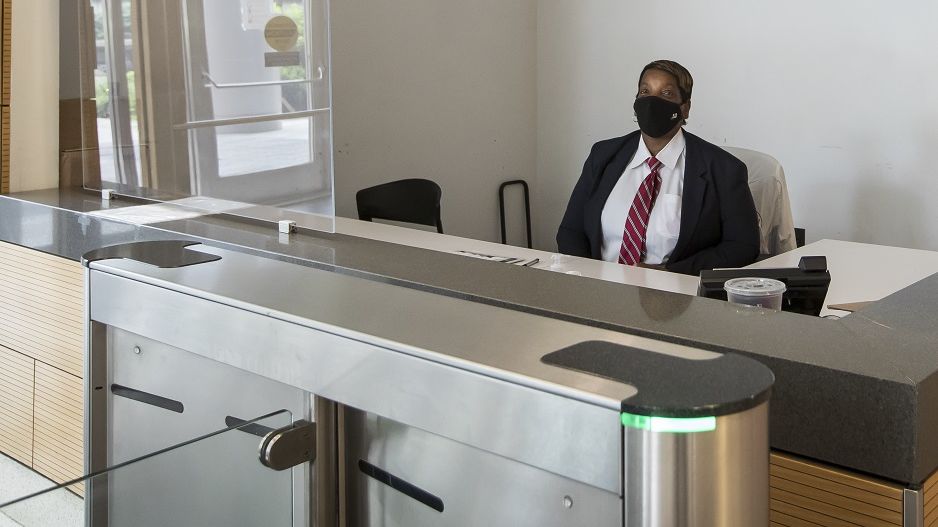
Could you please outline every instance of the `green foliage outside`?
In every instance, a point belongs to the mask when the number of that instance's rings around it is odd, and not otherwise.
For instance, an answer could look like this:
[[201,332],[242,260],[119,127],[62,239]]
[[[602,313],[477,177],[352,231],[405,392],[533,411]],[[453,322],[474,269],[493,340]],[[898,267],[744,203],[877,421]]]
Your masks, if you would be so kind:
[[[111,111],[109,106],[110,96],[108,81],[106,76],[95,76],[95,85],[96,109],[98,118],[105,118],[110,117]],[[129,107],[131,118],[136,117],[136,105],[137,101],[136,94],[135,71],[128,71],[126,79],[129,101]]]
[[[302,2],[285,2],[274,6],[274,13],[288,16],[297,24],[299,35],[297,49],[302,51],[306,49],[305,11]],[[98,118],[106,118],[111,116],[109,83],[106,75],[95,75],[96,110]],[[305,109],[307,105],[307,95],[308,85],[304,84],[283,85],[282,90],[283,97],[293,109]],[[282,80],[300,80],[308,78],[305,65],[280,67],[280,76]],[[96,38],[103,39],[105,36],[105,22],[103,18],[104,10],[100,0],[95,0],[94,16]],[[130,115],[136,117],[136,87],[134,71],[128,71],[126,79],[129,99]],[[129,16],[130,10],[126,9],[125,16]]]
[[[106,74],[95,75],[95,87],[96,113],[99,118],[106,118],[110,116],[111,110],[109,106],[110,100],[110,92],[108,79]],[[105,17],[107,12],[105,3],[101,0],[91,0],[94,19],[95,40],[100,47],[108,40],[107,27]],[[131,70],[126,73],[126,83],[129,100],[129,106],[131,118],[136,117],[136,92],[135,73]],[[131,5],[130,0],[121,0],[121,9],[124,31],[129,34],[131,26]]]

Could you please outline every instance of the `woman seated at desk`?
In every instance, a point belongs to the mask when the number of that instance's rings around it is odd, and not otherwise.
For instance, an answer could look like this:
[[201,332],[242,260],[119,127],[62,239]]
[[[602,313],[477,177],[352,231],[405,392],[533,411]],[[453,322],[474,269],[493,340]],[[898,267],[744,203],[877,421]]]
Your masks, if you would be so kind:
[[749,186],[746,166],[731,154],[683,130],[690,109],[693,79],[684,67],[674,61],[655,61],[646,66],[641,73],[634,108],[640,130],[622,137],[601,141],[593,145],[556,236],[560,253],[696,275],[702,270],[720,267],[739,267],[754,263],[759,253],[759,232],[757,216]]

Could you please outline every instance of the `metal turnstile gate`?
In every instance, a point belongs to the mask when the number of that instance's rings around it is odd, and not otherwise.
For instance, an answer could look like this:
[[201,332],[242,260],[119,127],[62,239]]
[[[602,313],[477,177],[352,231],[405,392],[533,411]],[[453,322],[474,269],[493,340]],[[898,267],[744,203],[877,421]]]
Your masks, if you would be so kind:
[[[267,411],[287,409],[290,421],[315,423],[314,460],[291,468],[290,486],[278,499],[291,508],[293,525],[400,526],[659,526],[768,525],[768,398],[774,376],[763,364],[738,355],[720,354],[499,308],[220,249],[177,242],[147,242],[88,255],[90,469],[183,436]],[[128,395],[127,388],[184,404],[185,411],[177,412]],[[216,499],[241,486],[236,476],[221,471],[210,495]],[[200,525],[212,525],[211,518],[199,517]]]

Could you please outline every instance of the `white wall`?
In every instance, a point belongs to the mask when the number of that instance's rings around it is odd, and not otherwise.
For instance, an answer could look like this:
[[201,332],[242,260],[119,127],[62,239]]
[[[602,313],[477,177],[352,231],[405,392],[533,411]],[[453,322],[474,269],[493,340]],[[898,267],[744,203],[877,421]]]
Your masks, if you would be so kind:
[[11,83],[11,145],[10,149],[11,177],[10,188],[11,192],[57,187],[59,175],[58,129],[59,107],[59,0],[13,0]]
[[[444,227],[453,234],[491,240],[498,239],[497,185],[520,176],[533,184],[536,245],[550,249],[566,201],[592,142],[634,130],[630,109],[638,70],[653,58],[674,58],[689,67],[697,80],[689,130],[719,144],[741,146],[771,153],[786,167],[796,224],[807,228],[809,240],[827,237],[938,250],[938,208],[930,204],[938,189],[938,61],[938,34],[931,29],[938,16],[938,2],[909,0],[899,5],[875,0],[847,0],[771,2],[767,0],[678,0],[641,4],[619,0],[341,0],[333,3],[337,213],[355,217],[354,194],[360,188],[399,178],[426,177],[439,181],[444,191]],[[55,187],[58,175],[58,2],[54,0],[14,0],[12,190]]]
[[790,1],[746,0],[678,0],[640,3],[617,0],[540,0],[538,14],[538,198],[535,210],[539,220],[538,245],[554,246],[553,237],[568,197],[592,142],[634,130],[631,107],[638,73],[644,64],[656,58],[673,58],[688,67],[696,79],[689,130],[717,144],[746,147],[770,153],[782,162],[788,179],[796,225],[808,228],[808,239],[833,238],[938,250],[938,176],[938,35],[933,28],[938,16],[938,3],[928,0],[912,0],[896,3],[867,0]]
[[357,217],[354,195],[358,189],[397,179],[419,177],[435,180],[443,189],[443,224],[446,233],[488,240],[499,239],[497,189],[502,181],[521,178],[534,182],[536,158],[536,0],[341,0],[332,3],[336,206],[338,215]]

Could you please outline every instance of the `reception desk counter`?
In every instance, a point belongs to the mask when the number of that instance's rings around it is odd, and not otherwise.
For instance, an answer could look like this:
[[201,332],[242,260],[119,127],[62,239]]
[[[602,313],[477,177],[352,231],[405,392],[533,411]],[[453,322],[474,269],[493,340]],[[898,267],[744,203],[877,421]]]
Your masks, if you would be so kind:
[[[181,239],[311,267],[596,328],[716,352],[735,352],[755,359],[772,369],[776,379],[770,410],[770,443],[775,451],[800,457],[773,457],[773,521],[791,517],[809,521],[815,513],[863,524],[862,518],[874,518],[881,525],[927,525],[932,476],[938,466],[938,276],[928,276],[854,314],[835,320],[741,308],[722,302],[691,296],[696,279],[647,270],[602,270],[602,262],[581,262],[580,276],[471,259],[458,255],[343,233],[341,220],[336,234],[301,232],[284,238],[272,226],[246,222],[225,216],[211,216],[147,225],[132,225],[89,215],[103,206],[97,194],[65,190],[33,192],[0,197],[0,241],[75,261],[92,249],[134,241]],[[535,254],[494,244],[504,248],[507,256]],[[467,240],[465,250],[480,250],[473,243]],[[836,261],[831,262],[831,273],[837,281]],[[622,282],[608,279],[618,271]]]

